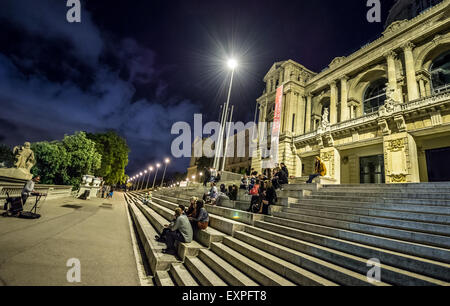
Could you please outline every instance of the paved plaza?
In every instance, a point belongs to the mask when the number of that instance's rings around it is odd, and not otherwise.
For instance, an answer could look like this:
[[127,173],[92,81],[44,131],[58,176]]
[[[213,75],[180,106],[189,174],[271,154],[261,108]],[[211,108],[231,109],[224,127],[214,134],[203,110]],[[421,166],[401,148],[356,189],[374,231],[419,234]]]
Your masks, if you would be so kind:
[[[0,218],[0,285],[77,285],[67,281],[66,275],[70,268],[66,266],[67,261],[72,258],[79,259],[81,264],[81,281],[78,285],[116,285],[140,285],[125,202],[122,194],[116,192],[113,200],[99,199],[94,199],[86,201],[73,198],[67,198],[45,201],[39,212],[43,216],[37,220],[27,220],[15,218]],[[29,210],[34,199],[31,197],[24,210]]]

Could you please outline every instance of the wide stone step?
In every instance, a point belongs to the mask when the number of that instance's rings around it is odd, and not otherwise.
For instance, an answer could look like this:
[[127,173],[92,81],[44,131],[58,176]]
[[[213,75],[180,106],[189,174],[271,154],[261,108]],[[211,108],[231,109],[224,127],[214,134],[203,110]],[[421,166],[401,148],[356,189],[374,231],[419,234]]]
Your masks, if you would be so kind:
[[[376,192],[367,190],[358,190],[356,194],[361,198],[389,198],[400,199],[398,198],[407,199],[435,200],[450,200],[450,193],[432,192],[427,193],[414,190],[406,192],[399,192],[387,191],[381,190]],[[325,191],[321,190],[312,193],[313,196],[318,195],[334,196],[345,197],[355,197],[355,191],[348,191],[344,192],[340,191],[331,191],[327,190]]]
[[[419,257],[426,258],[443,262],[450,263],[450,251],[447,249],[430,246],[404,241],[378,236],[346,230],[314,224],[271,217],[267,217],[265,222],[256,221],[255,226],[266,228],[264,223],[270,223],[283,226],[283,231],[287,228],[294,229],[311,233],[314,233],[367,245],[381,248],[393,251],[400,252]],[[290,234],[299,235],[300,233],[300,237],[295,237],[301,239],[302,232],[291,232],[287,231],[286,235]]]
[[162,287],[171,286],[175,286],[175,285],[168,272],[169,271],[158,271],[156,272],[155,281],[157,286],[164,286]]
[[225,282],[204,263],[197,257],[186,257],[185,262],[185,266],[190,272],[198,281],[202,286],[228,286]]
[[194,279],[186,268],[183,264],[172,264],[170,269],[170,273],[173,279],[174,279],[177,286],[188,286],[190,287],[199,285],[195,279]]
[[156,242],[154,237],[159,234],[155,228],[149,223],[147,219],[144,215],[136,205],[130,201],[128,204],[131,216],[136,226],[139,238],[144,248],[146,256],[147,256],[149,265],[153,276],[155,276],[156,272],[159,271],[168,270],[172,263],[179,262],[175,256],[162,253],[162,250],[166,248],[165,244]]
[[333,206],[333,204],[325,205],[317,205],[319,204],[311,205],[302,205],[298,204],[293,208],[289,208],[283,207],[282,210],[289,213],[302,214],[308,215],[310,212],[321,213],[335,213],[347,215],[354,215],[396,219],[406,221],[413,221],[429,223],[442,224],[450,225],[450,215],[443,215],[427,213],[420,213],[404,211],[383,210],[363,208],[339,206]]
[[323,188],[350,188],[348,187],[355,188],[374,188],[372,187],[381,188],[394,188],[392,189],[399,188],[405,189],[412,188],[410,189],[423,188],[450,188],[450,182],[428,182],[424,183],[415,183],[393,184],[352,184],[330,185],[323,185]]
[[[236,233],[236,238],[281,258],[298,265],[304,265],[305,268],[336,282],[343,285],[350,285],[360,282],[361,276],[366,280],[366,275],[370,268],[367,265],[369,258],[375,258],[368,255],[378,255],[381,253],[376,249],[366,248],[364,254],[368,257],[361,257],[327,247],[302,240],[289,237],[259,228],[247,227],[244,232],[240,232]],[[427,261],[420,260],[416,261],[410,260],[410,257],[400,257],[388,252],[383,255],[381,281],[395,285],[412,286],[449,285],[445,282],[426,275],[450,278],[442,264],[434,265]],[[388,265],[384,259],[389,259],[392,261],[401,263],[405,267],[409,268],[412,267],[418,271],[427,274],[422,275]],[[353,251],[359,247],[355,244],[350,244],[349,249]],[[309,258],[304,259],[306,255],[311,257]]]
[[295,286],[295,284],[279,275],[273,272],[261,265],[253,261],[232,249],[225,245],[221,243],[213,243],[211,247],[212,251],[241,271],[260,284],[264,286]]
[[247,258],[252,260],[260,264],[291,281],[299,285],[308,286],[335,286],[336,284],[322,277],[289,262],[268,253],[237,239],[230,237],[226,237],[223,243],[238,252],[242,254]]
[[440,206],[445,207],[450,210],[450,200],[426,199],[403,198],[379,197],[374,197],[356,196],[354,192],[351,196],[329,195],[325,193],[320,194],[314,194],[310,196],[306,197],[306,199],[319,200],[324,200],[342,202],[357,202],[374,203],[397,204],[412,204],[419,205]]
[[204,250],[199,251],[199,257],[207,266],[224,280],[228,284],[232,286],[258,286],[258,284],[233,266],[229,263],[210,250]]
[[[210,221],[209,226],[221,232],[232,236],[235,231],[242,230],[246,225],[243,223],[239,222],[229,219],[218,216],[210,213],[209,216]],[[159,199],[154,197],[152,200],[153,203],[149,204],[150,205],[159,206],[166,205],[170,206],[177,205],[167,201]],[[166,215],[170,209],[166,208]],[[165,211],[161,207],[160,207],[161,211]]]
[[353,208],[373,209],[382,210],[401,211],[405,212],[428,213],[435,214],[446,215],[450,216],[450,207],[438,206],[434,206],[411,204],[391,204],[370,202],[348,201],[337,201],[318,199],[314,199],[306,198],[296,202],[291,202],[287,204],[282,202],[280,204],[291,208],[295,208],[297,204],[300,205],[314,205],[339,206]]
[[[394,228],[381,225],[381,226],[364,223],[353,222],[314,216],[298,214],[292,214],[284,212],[274,212],[273,216],[278,218],[298,221],[301,222],[309,223],[347,230],[364,233],[407,241],[445,248],[450,248],[450,238],[449,236],[426,233],[415,231]],[[447,227],[446,231],[448,231]]]

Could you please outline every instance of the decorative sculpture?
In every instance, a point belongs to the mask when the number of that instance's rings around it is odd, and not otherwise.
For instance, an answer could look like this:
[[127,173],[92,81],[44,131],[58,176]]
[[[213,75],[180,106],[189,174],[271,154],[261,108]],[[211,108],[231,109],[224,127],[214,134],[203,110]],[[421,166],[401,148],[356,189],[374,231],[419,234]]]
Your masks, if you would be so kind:
[[25,142],[23,146],[18,146],[14,147],[13,152],[16,158],[15,167],[19,169],[25,169],[29,172],[31,169],[36,163],[34,152],[31,149],[31,145],[29,142]]

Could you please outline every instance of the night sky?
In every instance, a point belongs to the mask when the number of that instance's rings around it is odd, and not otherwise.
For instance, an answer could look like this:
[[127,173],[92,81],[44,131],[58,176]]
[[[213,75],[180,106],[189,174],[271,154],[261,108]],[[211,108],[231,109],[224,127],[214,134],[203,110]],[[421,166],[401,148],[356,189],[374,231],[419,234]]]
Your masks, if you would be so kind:
[[[231,101],[235,106],[235,119],[246,122],[253,120],[256,102],[264,87],[263,78],[274,62],[292,59],[318,73],[336,57],[348,55],[381,35],[388,12],[394,0],[382,0],[382,23],[369,23],[366,18],[367,11],[366,0],[324,1],[204,0],[164,1],[144,0],[140,1],[82,0],[82,23],[68,23],[66,19],[66,0],[0,0],[0,142],[12,146],[28,141],[56,140],[76,131],[101,132],[112,128],[126,139],[131,149],[130,162],[126,172],[130,175],[157,160],[172,156],[169,149],[174,138],[170,133],[172,123],[179,121],[193,122],[193,113],[203,113],[204,121],[218,121],[219,105],[225,102],[229,71],[225,67],[226,59],[233,54],[241,63],[236,75]],[[184,172],[190,159],[174,160],[170,170]]]

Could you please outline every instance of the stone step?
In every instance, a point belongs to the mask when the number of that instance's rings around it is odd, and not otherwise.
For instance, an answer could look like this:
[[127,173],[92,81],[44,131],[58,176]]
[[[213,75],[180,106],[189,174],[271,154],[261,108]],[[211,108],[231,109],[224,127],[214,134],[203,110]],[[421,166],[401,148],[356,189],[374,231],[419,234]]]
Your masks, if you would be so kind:
[[175,286],[175,285],[168,272],[169,271],[157,271],[156,274],[155,281],[157,286],[161,286],[166,287]]
[[[231,235],[236,231],[241,230],[245,227],[244,223],[239,222],[225,218],[209,213],[209,220],[210,218],[209,226],[223,233]],[[165,205],[170,207],[177,206],[178,208],[178,205],[170,202],[153,197],[152,201],[153,203],[149,205],[154,205],[155,207]],[[166,215],[170,209],[166,208]],[[165,211],[164,210],[160,208],[161,211]],[[206,209],[209,211],[209,208]]]
[[[368,259],[352,255],[325,247],[281,235],[256,228],[246,228],[246,232],[237,232],[235,237],[238,239],[278,257],[309,270],[333,281],[341,285],[348,285],[350,286],[367,284],[368,281],[366,275],[370,268],[367,265]],[[383,262],[382,267],[383,271],[381,281],[397,285],[419,286],[442,285],[449,284],[443,281],[390,266]]]
[[[342,220],[298,214],[292,214],[284,212],[274,212],[273,216],[280,219],[293,220],[306,223],[310,223],[329,227],[363,233],[406,241],[445,248],[450,248],[450,237],[443,235],[425,233],[417,231],[398,229],[381,225],[381,226]],[[269,220],[273,220],[269,216]]]
[[[389,198],[400,199],[398,198],[407,199],[435,200],[447,200],[450,206],[450,193],[428,192],[421,192],[413,190],[406,192],[397,192],[387,191],[381,190],[376,192],[372,191],[364,190],[358,190],[356,194],[361,198],[365,199],[368,198]],[[323,191],[322,189],[318,191],[311,194],[312,196],[319,195],[333,196],[346,197],[355,197],[355,191],[348,191],[344,192],[340,191]]]
[[258,286],[258,284],[226,261],[210,250],[204,249],[200,250],[199,257],[207,266],[224,280],[228,284],[232,286]]
[[411,204],[396,204],[368,202],[350,201],[335,201],[304,198],[303,200],[295,202],[296,203],[291,202],[287,204],[283,201],[279,201],[279,205],[283,205],[294,209],[298,205],[323,205],[330,206],[328,205],[347,207],[352,208],[375,209],[380,210],[401,211],[406,212],[427,213],[445,215],[450,215],[450,207],[436,206],[421,205]]
[[[170,223],[169,218],[173,218],[173,212],[153,203],[152,203],[148,206],[142,204],[138,204],[138,206],[146,217],[149,222],[155,227],[159,235],[163,232],[164,226]],[[199,249],[206,248],[195,241],[190,242],[192,243],[178,243],[177,249],[177,253],[183,262],[185,256],[197,256]],[[151,238],[154,240],[155,235]]]
[[371,209],[354,207],[336,206],[330,203],[329,205],[316,204],[314,205],[298,204],[293,208],[282,207],[282,211],[290,213],[302,214],[308,214],[309,212],[326,213],[337,213],[344,214],[366,216],[404,220],[441,224],[450,225],[450,215],[443,215],[427,213],[420,213],[404,211],[386,210]]
[[147,219],[141,211],[132,201],[128,202],[130,213],[134,222],[135,223],[139,238],[144,248],[152,274],[154,277],[157,271],[161,271],[168,270],[172,263],[179,262],[179,261],[175,256],[162,253],[162,250],[166,248],[165,244],[156,242],[154,237],[159,234],[155,228],[149,223]]
[[448,211],[450,211],[450,200],[426,199],[405,198],[377,197],[368,197],[356,196],[357,193],[353,193],[352,196],[328,195],[325,193],[318,194],[314,194],[303,199],[320,200],[324,200],[340,202],[349,202],[372,203],[397,204],[409,204],[420,205],[439,206],[447,208]]
[[[300,230],[342,239],[359,243],[398,252],[402,252],[411,255],[444,262],[450,262],[450,250],[442,248],[404,241],[373,235],[347,230],[315,224],[296,221],[273,217],[266,217],[265,222],[283,226],[283,229],[288,228]],[[258,221],[254,224],[259,227],[262,227],[262,222]]]
[[341,193],[384,193],[393,194],[398,193],[402,193],[409,194],[407,193],[416,194],[421,194],[426,195],[434,193],[438,193],[449,194],[450,192],[450,188],[400,188],[402,187],[396,188],[372,187],[363,187],[361,188],[337,188],[329,187],[320,189],[320,192],[327,193],[331,192],[332,193],[336,192]]
[[[333,260],[337,257],[336,250],[339,256],[343,256],[343,260],[335,263],[340,265],[351,262],[345,254],[351,255],[367,259],[373,258],[377,258],[383,263],[409,271],[429,276],[438,279],[450,281],[450,264],[422,258],[407,254],[370,246],[342,239],[301,230],[266,222],[258,222],[255,227],[247,227],[244,231],[254,235],[283,245],[325,260],[334,262]],[[354,265],[357,269],[360,266]]]
[[183,264],[172,264],[170,269],[170,273],[174,280],[177,286],[187,286],[191,287],[199,285],[195,279],[194,279],[186,268]]
[[[230,237],[225,237],[223,244],[224,244],[245,256],[245,257],[258,263],[264,266],[270,270],[295,283],[299,285],[308,286],[335,286],[336,284],[320,276],[310,272],[298,266],[266,252],[261,249],[234,238]],[[243,232],[238,232],[235,234],[242,233]]]
[[450,188],[450,182],[428,182],[426,183],[415,183],[393,184],[352,184],[330,185],[325,185],[322,187],[327,188],[346,188],[350,187],[355,188],[369,188],[373,187],[386,188],[401,188],[406,189],[410,188],[414,189],[419,188]]
[[245,271],[245,274],[252,278],[260,284],[264,286],[295,286],[295,284],[288,280],[257,263],[253,261],[241,254],[230,248],[222,243],[213,243],[211,247],[212,251],[231,264],[241,271]]
[[200,285],[205,286],[228,286],[225,282],[204,263],[197,257],[186,257],[185,262],[185,266],[190,272],[198,281]]
[[292,210],[288,208],[283,208],[283,212],[288,214],[286,218],[293,219],[289,216],[308,216],[325,218],[330,219],[360,223],[394,228],[398,229],[415,231],[433,234],[450,236],[450,225],[431,223],[413,221],[409,221],[402,219],[383,218],[374,216],[360,215],[350,209],[347,214],[315,210],[298,209]]

